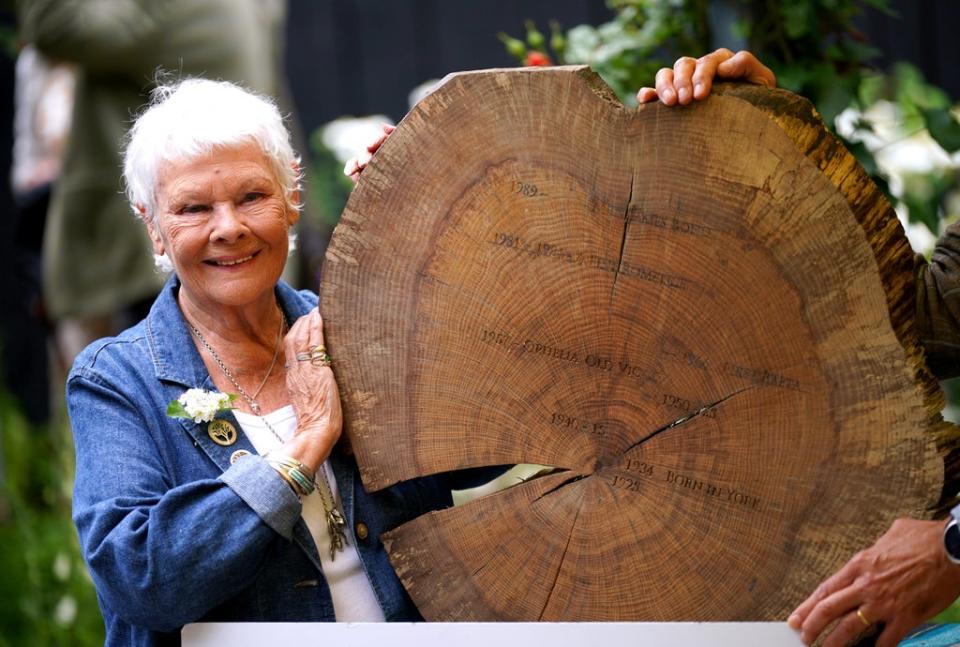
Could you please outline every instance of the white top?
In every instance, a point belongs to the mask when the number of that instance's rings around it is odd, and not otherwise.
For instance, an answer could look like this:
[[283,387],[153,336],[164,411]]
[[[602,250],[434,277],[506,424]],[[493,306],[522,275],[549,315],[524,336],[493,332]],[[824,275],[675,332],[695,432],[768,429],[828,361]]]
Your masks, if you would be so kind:
[[[317,474],[318,489],[302,500],[302,516],[310,532],[318,550],[324,575],[329,587],[333,602],[336,621],[341,622],[384,622],[385,618],[359,557],[354,536],[351,528],[345,526],[346,544],[343,550],[336,553],[335,560],[330,560],[330,542],[320,490],[329,483],[333,498],[342,511],[337,484],[328,464],[324,462],[320,468],[326,476],[326,482],[321,474]],[[235,410],[233,412],[242,429],[257,451],[261,456],[283,445],[265,424],[263,418],[267,420],[269,424],[284,441],[292,437],[297,425],[296,416],[292,406],[288,405],[261,417]]]

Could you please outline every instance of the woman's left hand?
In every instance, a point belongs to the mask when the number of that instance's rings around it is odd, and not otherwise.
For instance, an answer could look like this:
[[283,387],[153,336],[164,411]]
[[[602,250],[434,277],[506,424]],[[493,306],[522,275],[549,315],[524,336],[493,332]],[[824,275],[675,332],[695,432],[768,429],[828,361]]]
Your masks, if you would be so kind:
[[297,429],[285,448],[289,455],[315,471],[327,457],[340,435],[342,427],[342,413],[337,384],[329,364],[322,361],[325,351],[321,316],[315,307],[310,313],[298,319],[284,339],[286,362],[286,384],[289,398],[297,416]]
[[774,73],[748,51],[741,51],[735,54],[728,49],[722,48],[697,59],[690,57],[682,57],[677,60],[672,68],[661,68],[656,75],[655,88],[644,87],[639,90],[637,97],[639,103],[646,103],[658,99],[667,106],[686,105],[695,99],[700,100],[706,98],[711,91],[714,78],[732,80],[737,79],[770,87],[776,87],[776,79]]

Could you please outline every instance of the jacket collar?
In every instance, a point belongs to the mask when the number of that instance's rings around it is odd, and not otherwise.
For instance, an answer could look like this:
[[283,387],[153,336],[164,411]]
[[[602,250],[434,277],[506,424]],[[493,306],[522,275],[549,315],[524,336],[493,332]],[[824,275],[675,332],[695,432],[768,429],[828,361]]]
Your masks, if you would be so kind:
[[[186,386],[210,389],[214,388],[208,371],[194,344],[187,324],[177,302],[177,294],[180,284],[176,275],[171,275],[152,307],[146,319],[147,335],[153,366],[157,379]],[[315,305],[282,281],[277,284],[275,291],[279,305],[290,324],[309,312]]]

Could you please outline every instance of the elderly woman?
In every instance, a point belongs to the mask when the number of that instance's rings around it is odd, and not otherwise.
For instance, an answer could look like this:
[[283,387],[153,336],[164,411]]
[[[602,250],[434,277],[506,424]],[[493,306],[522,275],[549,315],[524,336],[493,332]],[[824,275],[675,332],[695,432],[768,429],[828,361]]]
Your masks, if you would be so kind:
[[[124,171],[130,202],[146,224],[155,252],[175,269],[145,320],[117,337],[92,344],[78,359],[68,379],[67,400],[78,452],[74,515],[107,626],[107,644],[156,644],[186,623],[197,620],[401,620],[419,617],[393,572],[377,539],[379,533],[427,510],[450,504],[449,488],[431,479],[372,495],[362,489],[353,460],[334,448],[341,429],[340,405],[313,293],[295,291],[278,281],[288,255],[290,227],[299,219],[299,166],[275,105],[228,83],[192,80],[156,90],[153,105],[135,122],[127,148]],[[216,393],[236,393],[232,411],[217,411]]]
[[[427,478],[371,494],[362,489],[355,461],[336,444],[341,431],[341,410],[314,293],[294,290],[279,280],[288,253],[290,229],[299,219],[299,165],[275,104],[226,82],[188,80],[156,91],[151,105],[134,124],[126,151],[124,173],[130,203],[147,228],[155,253],[174,270],[146,319],[117,337],[94,342],[79,356],[68,378],[67,399],[78,455],[73,514],[105,619],[108,645],[177,643],[179,628],[193,621],[352,621],[413,620],[421,618],[389,565],[379,534],[429,510],[450,505],[451,479]],[[658,79],[658,91],[684,84],[671,103],[705,95],[691,91],[698,78],[706,84],[724,64],[730,77],[758,71],[751,56],[745,65],[726,51]]]

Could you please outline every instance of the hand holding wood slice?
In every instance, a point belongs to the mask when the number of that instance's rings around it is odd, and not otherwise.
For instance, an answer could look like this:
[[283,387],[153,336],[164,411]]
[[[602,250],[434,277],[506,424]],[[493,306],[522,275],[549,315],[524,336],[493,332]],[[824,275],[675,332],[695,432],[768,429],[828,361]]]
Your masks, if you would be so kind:
[[781,620],[813,587],[886,529],[895,516],[926,516],[941,496],[944,464],[937,447],[955,432],[939,419],[942,395],[924,366],[913,328],[912,253],[889,205],[848,153],[826,132],[809,103],[787,92],[749,86],[720,86],[708,101],[680,109],[654,104],[628,110],[587,67],[456,73],[415,108],[377,154],[349,202],[327,254],[321,296],[328,344],[336,358],[346,426],[367,489],[376,490],[408,478],[478,466],[531,463],[553,466],[557,471],[465,505],[427,515],[386,534],[384,540],[395,568],[423,615],[432,620]]

